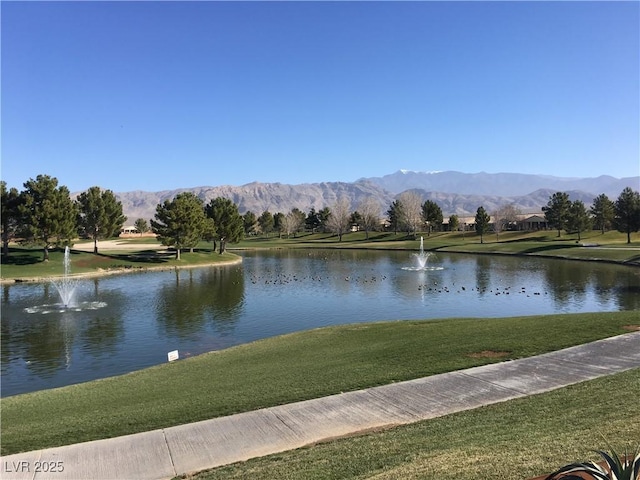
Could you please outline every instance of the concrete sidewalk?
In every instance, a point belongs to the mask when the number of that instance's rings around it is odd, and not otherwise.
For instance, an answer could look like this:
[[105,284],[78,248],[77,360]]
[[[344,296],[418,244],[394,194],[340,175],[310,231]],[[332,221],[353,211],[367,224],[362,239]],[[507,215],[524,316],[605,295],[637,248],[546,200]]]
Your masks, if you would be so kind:
[[1,479],[71,479],[75,480],[100,479],[168,479],[175,476],[300,447],[325,439],[359,432],[368,429],[414,422],[551,390],[606,375],[640,367],[640,331],[534,357],[495,364],[275,407],[184,425],[132,435],[1,457]]

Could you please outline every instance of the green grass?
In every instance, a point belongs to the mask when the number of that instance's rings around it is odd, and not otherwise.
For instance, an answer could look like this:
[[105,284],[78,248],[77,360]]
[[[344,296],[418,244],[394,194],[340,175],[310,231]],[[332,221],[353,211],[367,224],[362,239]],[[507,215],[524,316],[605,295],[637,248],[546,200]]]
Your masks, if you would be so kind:
[[[597,231],[583,233],[579,243],[576,235],[563,234],[559,239],[556,231],[543,231],[541,232],[503,232],[496,238],[495,234],[484,235],[484,243],[480,243],[480,237],[474,232],[436,232],[428,236],[424,233],[418,233],[415,238],[404,233],[380,232],[372,232],[367,240],[365,232],[356,232],[345,234],[341,243],[335,235],[325,233],[315,234],[300,234],[294,238],[262,237],[254,237],[247,239],[231,247],[245,249],[258,248],[352,248],[378,250],[416,250],[419,244],[417,238],[423,237],[425,250],[449,252],[522,255],[533,255],[581,260],[596,260],[620,263],[640,263],[640,235],[636,233],[632,236],[633,242],[626,245],[626,235],[616,231],[610,231],[603,234]],[[581,243],[590,244],[597,244],[602,248],[582,247]]]
[[434,321],[412,321],[357,324],[319,329],[272,338],[124,375],[67,387],[4,398],[2,402],[2,454],[7,454],[145,431],[271,406],[451,371],[497,361],[493,359],[469,357],[472,353],[490,350],[509,352],[507,360],[530,356],[623,333],[625,325],[638,323],[638,311],[483,319],[454,319]]
[[[98,255],[71,249],[71,274],[84,274],[102,271],[145,269],[163,267],[167,268],[206,265],[237,260],[237,255],[228,252],[221,255],[206,248],[200,248],[191,253],[182,251],[180,260],[175,260],[175,252],[161,252],[146,248],[144,240],[132,242],[131,250],[99,251]],[[43,254],[41,248],[12,247],[8,259],[3,259],[1,274],[3,280],[19,279],[46,278],[62,275],[64,253],[62,249],[52,249],[49,255],[51,259],[47,262],[42,261]]]
[[365,435],[341,439],[219,468],[188,477],[193,480],[240,479],[315,479],[322,480],[375,478],[381,480],[410,479],[457,480],[520,480],[548,473],[563,465],[577,461],[599,460],[593,449],[607,449],[604,438],[619,450],[633,450],[640,440],[640,410],[637,405],[640,394],[640,368],[630,371],[564,388],[559,390]]

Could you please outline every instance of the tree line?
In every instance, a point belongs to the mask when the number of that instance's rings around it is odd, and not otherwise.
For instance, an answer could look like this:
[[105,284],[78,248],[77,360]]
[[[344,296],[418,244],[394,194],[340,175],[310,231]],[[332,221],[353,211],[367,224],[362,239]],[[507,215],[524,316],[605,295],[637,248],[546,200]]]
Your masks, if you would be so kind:
[[[236,243],[248,235],[277,233],[291,237],[302,231],[334,233],[342,242],[342,237],[354,226],[368,234],[382,228],[382,206],[374,196],[363,198],[353,212],[348,198],[341,198],[331,205],[318,211],[313,208],[307,213],[295,208],[287,213],[263,211],[259,216],[250,211],[241,216],[236,204],[221,196],[206,203],[192,192],[184,192],[157,205],[155,216],[148,225],[145,219],[137,219],[134,224],[139,232],[153,231],[163,245],[174,247],[178,260],[182,249],[193,250],[200,241],[213,241],[213,250],[223,254],[228,243]],[[67,187],[59,185],[55,177],[39,175],[24,183],[24,190],[7,189],[5,182],[0,181],[3,255],[8,255],[9,242],[19,240],[43,246],[43,260],[47,260],[50,246],[70,245],[78,236],[94,240],[94,253],[98,253],[97,241],[118,235],[127,219],[123,214],[122,205],[111,190],[103,190],[95,185],[72,200]],[[640,231],[640,194],[627,186],[614,202],[602,194],[595,198],[589,211],[581,200],[570,201],[567,192],[558,192],[552,195],[543,210],[545,218],[551,228],[577,234],[593,228],[604,231],[614,228],[626,233],[629,244],[631,232]],[[399,195],[386,212],[386,228],[396,232],[402,231],[415,236],[419,230],[428,234],[443,229],[443,213],[441,207],[432,200],[423,201],[419,193],[408,191]],[[516,223],[521,213],[514,205],[504,205],[490,215],[482,206],[478,207],[474,220],[474,228],[482,241],[491,228],[497,235]],[[460,227],[460,218],[454,214],[448,218],[449,231],[457,231]]]

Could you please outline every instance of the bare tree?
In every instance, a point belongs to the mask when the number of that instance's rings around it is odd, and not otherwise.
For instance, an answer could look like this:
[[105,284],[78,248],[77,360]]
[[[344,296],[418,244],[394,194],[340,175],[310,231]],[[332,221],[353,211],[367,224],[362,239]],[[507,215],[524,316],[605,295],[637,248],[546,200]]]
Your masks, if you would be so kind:
[[365,231],[367,241],[369,238],[369,232],[377,229],[380,223],[380,217],[381,207],[379,202],[372,195],[363,199],[358,206],[358,210],[361,216],[361,225]]
[[281,227],[283,232],[289,237],[292,233],[294,234],[300,229],[301,225],[301,218],[298,212],[293,210],[286,215],[285,215],[282,221]]
[[493,224],[493,229],[496,234],[496,240],[498,240],[500,232],[507,230],[510,224],[516,223],[520,214],[521,216],[521,211],[513,204],[507,204],[499,207],[493,214],[494,221]]
[[415,237],[417,231],[423,223],[422,212],[422,198],[417,192],[407,191],[402,193],[397,197],[401,207],[399,214],[399,222],[405,229]]
[[343,234],[347,232],[349,228],[351,212],[350,211],[350,201],[345,197],[341,197],[337,202],[330,207],[330,215],[327,221],[327,227],[331,231],[339,236],[339,241],[342,241]]

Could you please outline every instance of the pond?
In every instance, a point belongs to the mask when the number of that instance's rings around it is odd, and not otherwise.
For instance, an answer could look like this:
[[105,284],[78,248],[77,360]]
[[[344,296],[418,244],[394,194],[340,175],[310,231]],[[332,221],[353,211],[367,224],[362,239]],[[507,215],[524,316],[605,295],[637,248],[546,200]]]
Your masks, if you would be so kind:
[[13,284],[2,286],[1,358],[2,396],[62,386],[125,373],[166,362],[168,351],[178,350],[181,358],[286,333],[331,325],[373,321],[459,317],[489,317],[574,312],[631,310],[640,308],[640,269],[617,265],[524,257],[450,254],[439,253],[428,259],[427,270],[415,271],[415,258],[408,252],[329,250],[244,251],[242,265],[126,274],[79,281],[76,293],[78,304],[86,307],[68,310],[45,307],[59,302],[57,291],[50,283]]

